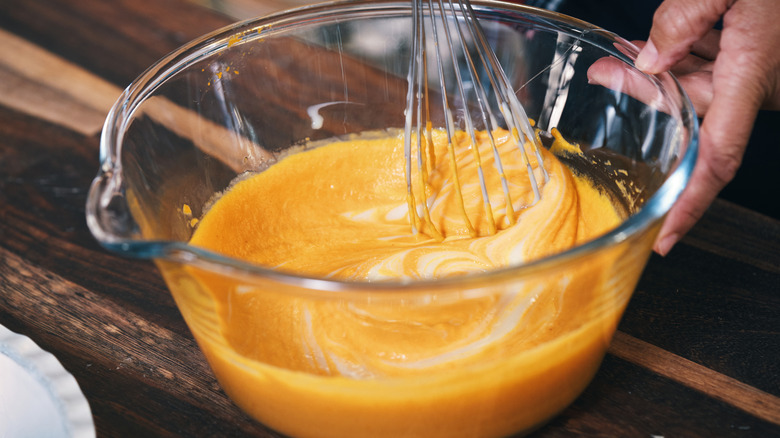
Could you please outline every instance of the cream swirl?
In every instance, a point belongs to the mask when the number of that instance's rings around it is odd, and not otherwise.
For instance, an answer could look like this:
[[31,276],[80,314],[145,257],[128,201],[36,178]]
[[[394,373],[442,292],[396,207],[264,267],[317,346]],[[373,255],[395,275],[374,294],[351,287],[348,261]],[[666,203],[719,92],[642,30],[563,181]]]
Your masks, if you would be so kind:
[[[224,194],[199,224],[191,242],[234,257],[304,275],[367,281],[432,278],[482,271],[523,263],[570,247],[605,231],[617,223],[618,219],[611,203],[586,181],[577,178],[549,151],[543,149],[544,165],[551,177],[541,188],[541,200],[534,204],[526,168],[516,146],[504,130],[494,134],[509,185],[516,223],[510,226],[500,179],[493,165],[491,147],[484,132],[478,135],[484,159],[483,167],[494,218],[499,225],[498,232],[490,236],[470,143],[464,133],[454,137],[465,211],[480,237],[472,238],[457,205],[449,160],[439,159],[429,170],[427,205],[430,210],[430,222],[444,237],[443,242],[433,238],[428,225],[417,235],[411,234],[406,203],[402,141],[399,137],[339,142],[287,157],[266,171],[240,181]],[[436,156],[444,158],[447,148],[445,135],[437,131],[433,137]],[[537,162],[531,161],[538,178],[542,179]],[[416,207],[422,209],[422,199]]]

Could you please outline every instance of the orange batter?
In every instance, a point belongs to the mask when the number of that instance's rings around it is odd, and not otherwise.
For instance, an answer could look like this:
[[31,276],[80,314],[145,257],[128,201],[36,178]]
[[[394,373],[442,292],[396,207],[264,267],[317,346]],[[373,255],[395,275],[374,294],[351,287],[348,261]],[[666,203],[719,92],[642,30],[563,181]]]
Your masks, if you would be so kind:
[[[516,146],[505,130],[494,134],[508,180],[518,223],[509,228],[501,184],[493,165],[491,147],[483,131],[478,137],[495,221],[504,229],[494,235],[472,240],[458,206],[443,133],[435,131],[436,166],[429,174],[429,193],[432,197],[431,220],[446,239],[439,243],[426,226],[416,235],[410,232],[404,172],[403,144],[401,138],[339,142],[288,157],[265,171],[235,184],[206,215],[192,238],[191,243],[240,259],[298,274],[350,280],[378,280],[406,278],[435,278],[473,271],[484,271],[521,263],[569,248],[613,228],[620,220],[611,203],[586,181],[576,177],[550,153],[544,150],[545,166],[551,177],[543,187],[542,200],[534,204],[526,168]],[[488,220],[483,208],[476,168],[467,135],[461,133],[456,138],[457,161],[466,210],[480,237],[488,234]],[[555,148],[571,148],[559,135]],[[539,181],[544,180],[531,154],[532,165]]]
[[[531,428],[571,402],[594,374],[628,297],[602,293],[609,282],[597,259],[594,266],[573,266],[557,280],[528,278],[520,282],[461,295],[454,291],[409,294],[405,299],[392,292],[350,296],[348,292],[326,299],[296,293],[295,288],[246,281],[193,268],[177,275],[173,265],[161,264],[175,296],[224,389],[249,413],[280,431],[297,436],[500,436]],[[609,200],[584,179],[575,176],[548,151],[543,151],[544,165],[551,177],[541,186],[542,199],[534,204],[524,162],[505,131],[495,133],[511,188],[516,224],[510,225],[485,133],[479,134],[493,212],[499,231],[490,236],[467,137],[458,136],[458,160],[466,210],[480,237],[471,237],[457,208],[443,134],[435,133],[435,164],[429,170],[430,221],[415,235],[409,229],[402,138],[355,139],[288,156],[267,170],[237,182],[217,200],[199,223],[190,243],[230,256],[299,275],[357,281],[428,279],[498,269],[558,252],[594,237],[617,225],[620,219]],[[198,305],[180,304],[188,300],[216,307],[220,320],[198,323]],[[558,136],[554,149],[573,149]],[[532,163],[540,181],[544,180],[537,162]],[[444,236],[442,241],[434,235],[433,227]]]

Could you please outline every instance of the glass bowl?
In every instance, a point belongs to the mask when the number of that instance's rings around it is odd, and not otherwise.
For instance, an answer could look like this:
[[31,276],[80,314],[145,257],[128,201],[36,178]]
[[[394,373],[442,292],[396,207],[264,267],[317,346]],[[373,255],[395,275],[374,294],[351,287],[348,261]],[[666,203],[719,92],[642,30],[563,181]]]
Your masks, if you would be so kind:
[[[128,87],[107,117],[101,141],[101,167],[88,195],[87,220],[92,233],[105,248],[127,256],[154,259],[183,316],[225,392],[250,415],[275,430],[294,436],[355,436],[496,437],[530,432],[561,411],[582,392],[595,374],[642,271],[663,218],[688,181],[697,153],[697,122],[692,105],[675,79],[669,73],[650,77],[632,67],[638,49],[612,33],[560,14],[502,2],[473,2],[482,26],[529,116],[543,132],[556,128],[583,150],[565,161],[575,172],[587,175],[612,197],[624,218],[620,226],[574,248],[518,266],[441,280],[346,282],[283,273],[188,245],[198,218],[238,176],[272,167],[280,157],[306,145],[366,132],[387,132],[403,128],[411,34],[410,2],[353,1],[314,5],[232,25],[191,42],[157,62]],[[336,355],[348,356],[351,367],[322,367],[312,370],[286,366],[284,354],[337,364]],[[473,323],[480,330],[454,336],[463,322]],[[275,354],[247,353],[247,344]],[[318,334],[323,342],[290,333]],[[387,373],[369,365],[382,364]]]

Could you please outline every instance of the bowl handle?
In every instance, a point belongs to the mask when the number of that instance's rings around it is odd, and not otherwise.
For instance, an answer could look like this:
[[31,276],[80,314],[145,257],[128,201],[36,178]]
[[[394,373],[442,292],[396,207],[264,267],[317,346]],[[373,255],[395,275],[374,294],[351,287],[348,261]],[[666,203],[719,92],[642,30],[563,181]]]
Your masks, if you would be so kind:
[[92,182],[87,199],[86,210],[87,224],[92,234],[102,245],[114,248],[117,245],[128,244],[132,241],[137,241],[140,237],[139,228],[130,211],[120,172],[115,169],[107,169],[103,168]]

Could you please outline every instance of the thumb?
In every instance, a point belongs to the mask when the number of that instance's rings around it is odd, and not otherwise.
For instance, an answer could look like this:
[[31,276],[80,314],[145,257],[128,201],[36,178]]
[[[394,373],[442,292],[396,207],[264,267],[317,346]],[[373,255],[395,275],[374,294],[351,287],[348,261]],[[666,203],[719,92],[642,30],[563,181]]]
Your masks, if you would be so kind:
[[655,12],[648,42],[640,52],[635,63],[638,68],[647,73],[655,74],[666,71],[689,54],[693,45],[707,34],[734,2],[734,0],[665,0]]

